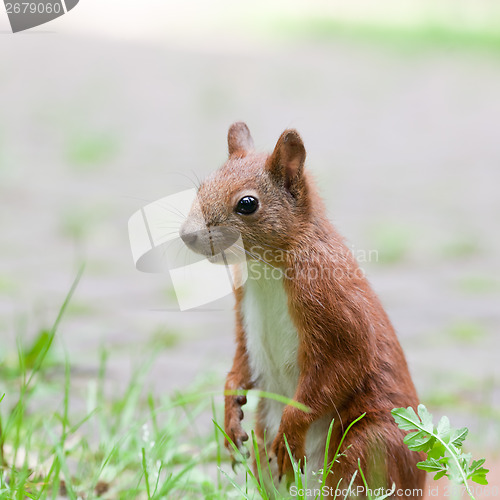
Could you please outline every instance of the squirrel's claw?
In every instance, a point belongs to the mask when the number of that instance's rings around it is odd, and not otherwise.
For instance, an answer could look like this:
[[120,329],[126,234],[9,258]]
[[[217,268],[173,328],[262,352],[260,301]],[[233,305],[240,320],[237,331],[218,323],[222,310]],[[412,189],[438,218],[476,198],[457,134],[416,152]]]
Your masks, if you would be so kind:
[[244,442],[248,441],[249,437],[247,433],[245,432],[244,432],[236,438],[235,443],[237,447],[240,450],[243,446],[244,448]]
[[250,458],[250,452],[245,445],[240,443],[238,447],[238,450],[244,459],[246,459]]
[[232,469],[235,474],[237,473],[237,467],[243,463],[243,460],[248,460],[250,457],[250,452],[245,445],[241,443],[241,440],[237,440],[240,442],[234,443],[238,445],[237,446],[238,450],[241,455],[242,459],[240,459],[236,456],[233,453],[231,463]]
[[241,462],[237,460],[237,459],[233,457],[231,461],[231,465],[232,467],[233,473],[237,474],[237,467],[242,464],[241,463]]

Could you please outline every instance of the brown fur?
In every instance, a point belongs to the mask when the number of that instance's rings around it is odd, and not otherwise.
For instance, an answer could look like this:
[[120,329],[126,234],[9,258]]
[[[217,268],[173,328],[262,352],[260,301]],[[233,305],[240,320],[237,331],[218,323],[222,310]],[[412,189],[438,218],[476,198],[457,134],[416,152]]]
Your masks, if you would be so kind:
[[[290,473],[291,466],[283,439],[284,433],[295,458],[304,461],[306,433],[313,422],[323,417],[335,418],[330,455],[336,450],[343,430],[364,411],[367,415],[351,429],[342,448],[344,455],[335,466],[327,482],[334,487],[342,477],[341,487],[346,487],[360,460],[363,470],[374,478],[382,472],[386,486],[396,482],[397,488],[424,489],[424,473],[416,468],[416,462],[423,459],[420,454],[409,451],[403,443],[404,433],[398,429],[389,412],[396,407],[417,406],[418,400],[403,353],[393,328],[380,302],[365,278],[356,261],[326,217],[324,207],[308,174],[304,171],[305,149],[299,134],[292,130],[284,131],[271,156],[251,152],[252,142],[247,126],[239,122],[230,128],[228,136],[230,156],[227,163],[204,182],[199,191],[199,200],[208,227],[234,227],[242,234],[245,247],[274,266],[287,271],[284,285],[288,298],[289,313],[299,333],[298,362],[300,373],[294,399],[312,408],[309,414],[289,405],[284,407],[279,431],[269,451],[277,457],[280,474]],[[236,292],[236,354],[225,384],[226,390],[249,389],[255,386],[248,359],[241,305],[244,291],[239,288]],[[238,447],[248,437],[241,425],[242,414],[241,406],[247,402],[244,396],[225,396],[225,430]],[[243,218],[234,212],[235,202],[249,191],[258,193],[260,208],[255,214]],[[262,443],[264,429],[258,414],[257,435]]]

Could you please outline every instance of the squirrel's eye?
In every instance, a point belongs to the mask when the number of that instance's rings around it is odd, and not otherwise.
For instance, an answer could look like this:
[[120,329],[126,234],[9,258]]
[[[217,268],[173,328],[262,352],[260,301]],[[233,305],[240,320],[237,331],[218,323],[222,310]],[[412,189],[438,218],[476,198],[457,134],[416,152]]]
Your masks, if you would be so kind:
[[244,215],[248,215],[254,213],[257,209],[259,205],[258,201],[255,197],[251,196],[246,196],[238,201],[235,209],[238,214]]

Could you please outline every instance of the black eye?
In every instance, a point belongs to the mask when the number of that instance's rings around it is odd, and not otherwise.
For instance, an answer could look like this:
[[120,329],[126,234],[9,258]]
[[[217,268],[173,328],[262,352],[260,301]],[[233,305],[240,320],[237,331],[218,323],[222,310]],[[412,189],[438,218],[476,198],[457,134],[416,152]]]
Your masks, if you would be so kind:
[[248,215],[254,213],[257,209],[259,205],[258,201],[255,197],[251,196],[245,196],[238,202],[235,209],[238,214],[244,215]]

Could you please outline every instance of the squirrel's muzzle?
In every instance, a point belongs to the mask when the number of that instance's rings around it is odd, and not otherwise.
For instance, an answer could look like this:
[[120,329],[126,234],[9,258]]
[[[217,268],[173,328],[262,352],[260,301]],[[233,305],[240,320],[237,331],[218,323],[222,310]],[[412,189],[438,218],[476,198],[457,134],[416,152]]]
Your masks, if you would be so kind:
[[244,248],[238,231],[230,228],[222,227],[206,227],[203,229],[194,230],[188,224],[184,224],[179,231],[179,235],[188,248],[195,252],[208,258],[214,262],[219,262],[218,256],[222,256],[222,253],[227,253],[229,260],[233,261],[235,256],[239,257],[244,254]]

